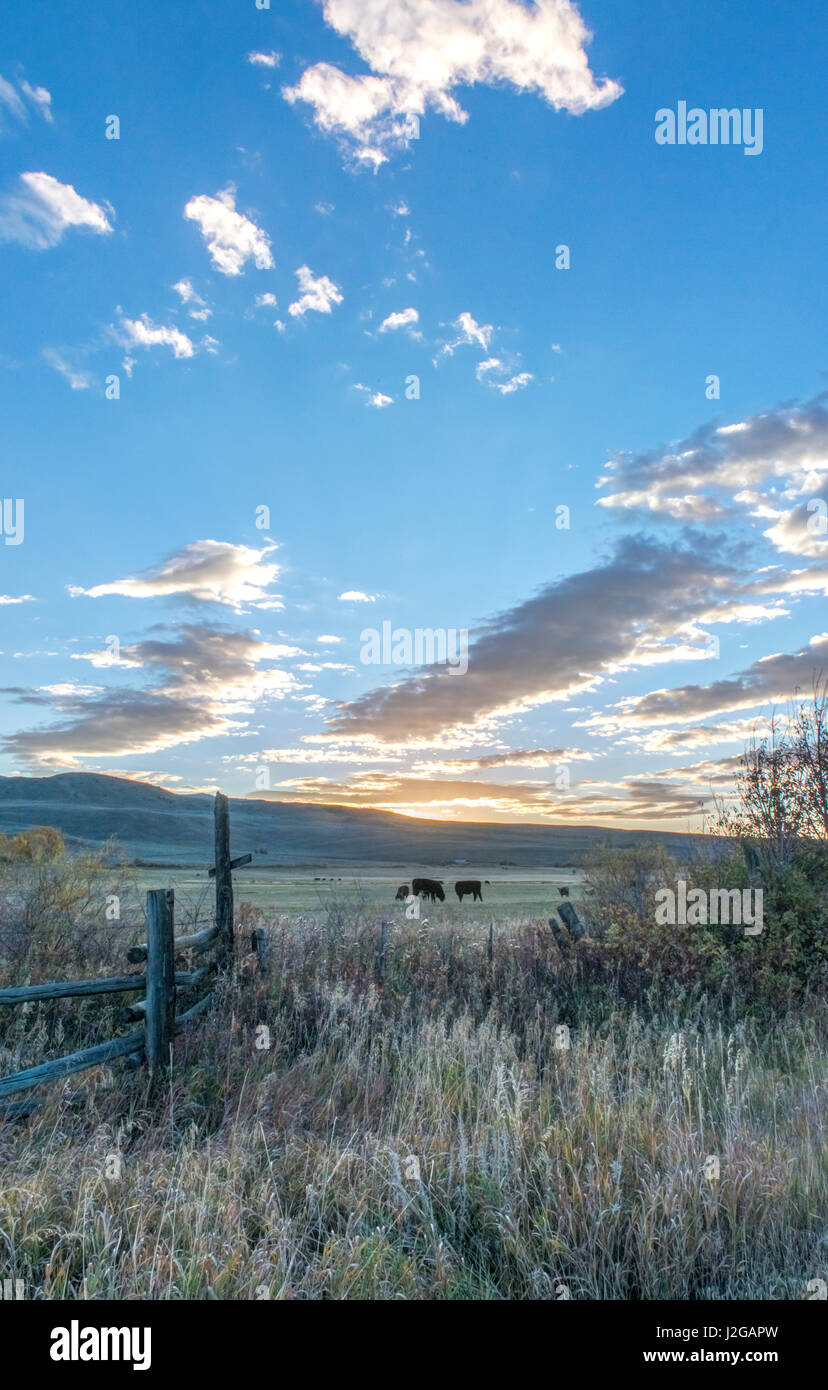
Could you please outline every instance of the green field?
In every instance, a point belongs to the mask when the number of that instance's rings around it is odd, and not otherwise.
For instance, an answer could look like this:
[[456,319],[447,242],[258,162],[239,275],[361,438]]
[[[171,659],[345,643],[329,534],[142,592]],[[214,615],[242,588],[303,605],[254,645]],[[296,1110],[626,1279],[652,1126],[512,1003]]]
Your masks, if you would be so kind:
[[[311,870],[269,869],[252,866],[234,873],[235,909],[247,902],[271,915],[327,915],[333,912],[362,912],[368,915],[404,917],[404,904],[394,901],[398,885],[412,882],[405,870],[367,864],[342,873],[325,866]],[[417,868],[416,875],[442,879],[447,901],[421,904],[421,918],[436,923],[490,921],[518,924],[547,918],[561,900],[557,887],[568,887],[575,902],[581,897],[583,874],[579,869],[511,870],[496,866],[468,868]],[[176,868],[141,868],[134,871],[136,897],[142,902],[147,889],[169,887],[175,890],[177,920],[181,923],[210,915],[214,904],[214,884],[205,871],[183,866]],[[453,887],[459,878],[490,879],[488,886],[484,882],[482,904],[467,897],[460,906]]]

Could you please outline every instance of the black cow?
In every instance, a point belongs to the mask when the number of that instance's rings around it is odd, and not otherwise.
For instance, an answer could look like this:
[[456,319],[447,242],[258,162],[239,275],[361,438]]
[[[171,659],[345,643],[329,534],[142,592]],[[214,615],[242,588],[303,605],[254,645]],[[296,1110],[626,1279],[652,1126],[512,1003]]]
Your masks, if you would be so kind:
[[468,880],[455,882],[455,891],[461,903],[465,894],[470,894],[473,896],[473,901],[483,901],[481,881],[477,880]]
[[414,878],[412,881],[412,895],[417,896],[422,895],[425,899],[433,901],[445,901],[445,895],[441,881],[425,878]]
[[409,895],[409,884],[401,884],[397,890],[395,900],[400,901],[405,901]]

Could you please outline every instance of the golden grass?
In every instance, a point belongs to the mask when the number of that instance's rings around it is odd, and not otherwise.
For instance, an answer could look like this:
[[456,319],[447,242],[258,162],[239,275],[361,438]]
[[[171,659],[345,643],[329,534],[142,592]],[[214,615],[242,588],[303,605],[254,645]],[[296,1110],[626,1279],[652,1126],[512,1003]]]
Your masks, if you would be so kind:
[[[144,1073],[100,1070],[46,1090],[47,1107],[26,1121],[0,1124],[0,1277],[23,1279],[27,1297],[178,1299],[556,1299],[764,1299],[804,1297],[807,1281],[824,1273],[826,1187],[818,1120],[825,1093],[824,1016],[814,1002],[783,1018],[723,1017],[716,1000],[625,1000],[560,957],[547,929],[499,933],[490,974],[482,931],[440,932],[405,923],[392,932],[383,983],[374,981],[377,923],[328,920],[270,923],[271,973],[261,980],[241,956],[209,1015],[177,1047],[172,1076],[152,1090]],[[720,1178],[706,1179],[702,1165],[711,1154],[719,1158]],[[116,1014],[102,1004],[99,1029],[111,1033]],[[571,1028],[569,1050],[555,1046],[561,1022]]]

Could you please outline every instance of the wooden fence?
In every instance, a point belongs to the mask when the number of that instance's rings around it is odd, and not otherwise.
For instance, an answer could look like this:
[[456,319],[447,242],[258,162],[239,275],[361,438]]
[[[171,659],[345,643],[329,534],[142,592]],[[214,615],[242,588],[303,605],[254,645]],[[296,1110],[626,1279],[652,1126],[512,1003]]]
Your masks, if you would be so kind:
[[[6,1104],[9,1097],[69,1075],[122,1058],[133,1068],[146,1062],[152,1075],[170,1063],[174,1037],[208,1009],[218,972],[232,962],[234,942],[233,870],[251,861],[252,854],[230,859],[228,798],[218,793],[215,799],[215,863],[209,874],[216,879],[216,921],[191,935],[174,937],[174,893],[172,889],[149,890],[146,901],[147,941],[126,951],[131,964],[146,964],[144,972],[97,979],[51,982],[0,989],[0,1007],[12,1007],[36,1001],[119,993],[140,993],[144,996],[128,1006],[127,1017],[144,1025],[135,1031],[0,1079],[0,1117],[13,1118],[28,1114],[43,1103],[34,1097]],[[197,959],[214,951],[214,959],[185,971],[175,971],[176,956],[186,952]],[[209,981],[210,989],[182,1012],[177,1012],[179,991],[191,992]],[[259,932],[254,932],[253,946],[263,961],[264,943]]]

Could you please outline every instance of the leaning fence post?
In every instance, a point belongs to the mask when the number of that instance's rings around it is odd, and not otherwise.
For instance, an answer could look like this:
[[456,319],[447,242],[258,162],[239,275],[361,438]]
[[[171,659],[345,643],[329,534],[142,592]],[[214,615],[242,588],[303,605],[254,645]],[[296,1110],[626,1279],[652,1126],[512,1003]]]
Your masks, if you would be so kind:
[[168,1064],[170,1045],[173,1037],[176,995],[174,965],[174,894],[172,889],[148,890],[147,897],[147,951],[145,1047],[147,1061],[151,1071]]
[[223,952],[232,953],[234,935],[233,922],[234,909],[230,847],[229,808],[227,797],[218,792],[215,797],[214,813],[215,831],[216,920]]

